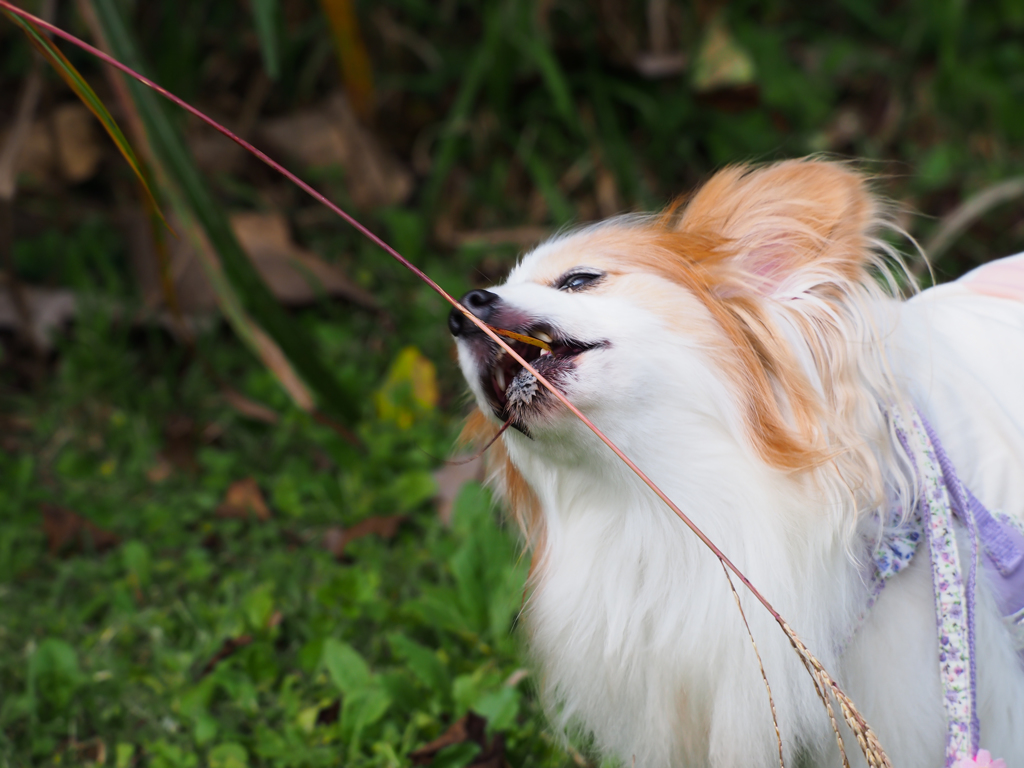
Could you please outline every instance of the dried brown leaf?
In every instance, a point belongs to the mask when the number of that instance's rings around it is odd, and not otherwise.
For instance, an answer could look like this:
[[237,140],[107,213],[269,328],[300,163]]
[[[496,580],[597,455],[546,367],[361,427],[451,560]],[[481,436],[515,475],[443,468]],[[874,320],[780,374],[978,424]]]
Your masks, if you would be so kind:
[[[103,146],[96,131],[93,116],[80,102],[60,104],[46,117],[34,120],[20,139],[21,143],[17,156],[12,161],[13,172],[18,175],[25,175],[38,184],[64,181],[78,183],[88,180],[96,174],[103,155]],[[17,127],[0,132],[0,147],[6,144],[19,133]],[[2,186],[10,187],[9,183]]]
[[199,677],[204,677],[212,671],[216,666],[220,662],[234,654],[237,650],[250,644],[253,641],[251,635],[243,635],[236,638],[229,638],[225,639],[218,651],[209,659],[200,672]]
[[198,472],[199,468],[196,456],[199,438],[197,425],[192,417],[182,414],[178,414],[169,417],[164,424],[164,446],[160,456],[175,469],[191,473]]
[[262,522],[271,519],[271,513],[256,480],[250,477],[235,482],[230,485],[221,504],[216,508],[216,516],[222,518],[236,518],[247,519],[252,515]]
[[52,117],[53,130],[57,163],[64,178],[73,183],[79,183],[89,179],[96,173],[102,158],[102,148],[95,127],[95,119],[85,106],[79,102],[62,104],[54,110]]
[[368,131],[360,123],[344,95],[339,93],[320,106],[266,122],[260,129],[266,141],[308,167],[341,166],[344,170],[347,189],[357,207],[364,208],[397,204],[405,201],[412,192],[413,178],[409,170]]
[[[307,305],[324,296],[341,298],[368,309],[378,309],[374,296],[351,280],[338,265],[329,263],[292,241],[286,218],[278,213],[235,213],[231,218],[232,227],[242,246],[278,300],[287,305]],[[169,271],[181,312],[187,315],[201,315],[219,309],[218,297],[192,241],[184,237],[169,240]],[[149,223],[141,212],[129,212],[125,218],[132,254],[132,265],[142,294],[150,306],[158,305],[163,294]],[[183,229],[179,221],[173,215],[169,218],[172,228]]]
[[[73,320],[77,312],[77,301],[73,291],[62,289],[52,289],[23,286],[21,291],[26,303],[28,316],[31,320],[33,337],[43,350],[51,348],[53,333],[64,327]],[[20,315],[9,290],[6,289],[7,275],[0,275],[0,329],[18,330],[21,326]]]
[[394,515],[370,517],[349,528],[346,533],[347,540],[351,541],[369,535],[376,535],[388,541],[395,536],[402,522],[406,520],[408,515]]
[[486,736],[486,719],[471,711],[452,724],[440,737],[408,754],[414,765],[430,765],[434,758],[442,749],[456,744],[469,742],[478,744],[481,750],[470,765],[475,768],[502,768],[506,765],[504,749],[504,742],[502,734],[497,734],[488,742]]
[[[175,292],[189,300],[178,302],[179,312],[202,306],[197,300],[204,288],[213,295],[213,299],[244,343],[260,358],[266,368],[273,373],[297,406],[308,412],[314,409],[313,395],[301,379],[280,347],[246,312],[236,291],[232,288],[217,254],[213,249],[204,232],[200,231],[196,222],[188,220],[182,229],[188,236],[187,248],[183,237],[172,255],[168,278],[176,283]],[[183,288],[186,282],[178,267],[190,271],[191,286],[187,289]]]
[[72,753],[70,757],[72,763],[87,766],[100,766],[105,765],[107,758],[107,748],[104,740],[99,737],[95,737],[79,743],[73,738],[64,744],[65,758],[68,752]]
[[339,526],[333,526],[325,531],[323,538],[323,546],[337,559],[341,559],[344,555],[344,548],[352,541],[370,535],[375,535],[385,540],[394,538],[401,524],[406,520],[408,515],[400,515],[377,516],[368,518],[347,529],[343,529]]
[[150,482],[158,484],[166,480],[173,474],[174,468],[172,464],[163,456],[159,456],[155,464],[146,471],[147,478]]
[[50,555],[68,555],[75,552],[86,551],[102,552],[117,546],[121,539],[115,534],[105,530],[70,509],[47,503],[41,503],[40,508],[43,518],[43,527]]
[[285,217],[278,213],[247,213],[232,214],[231,223],[235,235],[279,301],[292,305],[311,303],[323,295],[341,297],[366,308],[377,308],[377,303],[373,295],[350,280],[338,266],[327,262],[295,244],[291,237]]
[[311,392],[299,376],[283,351],[272,338],[261,328],[253,323],[249,329],[252,342],[256,345],[257,352],[264,364],[276,377],[296,405],[304,411],[310,412],[314,409],[315,401]]
[[279,415],[271,409],[243,395],[232,388],[224,387],[221,391],[224,400],[241,415],[254,420],[273,425],[278,423],[280,419]]
[[346,541],[344,528],[338,526],[332,526],[325,531],[323,536],[322,543],[323,547],[332,554],[335,558],[340,560],[344,554],[344,549]]

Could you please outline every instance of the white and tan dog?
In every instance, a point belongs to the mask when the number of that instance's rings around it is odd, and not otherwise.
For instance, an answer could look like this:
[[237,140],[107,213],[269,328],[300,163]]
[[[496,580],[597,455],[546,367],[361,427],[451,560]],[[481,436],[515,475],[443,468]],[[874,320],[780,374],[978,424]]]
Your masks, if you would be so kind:
[[[694,520],[763,592],[856,701],[897,768],[941,768],[946,730],[939,673],[934,601],[928,556],[919,556],[891,582],[865,617],[864,543],[878,536],[876,510],[895,504],[913,506],[916,482],[894,444],[887,413],[914,405],[932,422],[966,484],[985,505],[1024,518],[1024,299],[1024,259],[1005,260],[978,279],[927,290],[906,303],[896,298],[892,253],[878,237],[884,218],[863,177],[845,165],[811,160],[721,171],[684,203],[657,217],[622,217],[553,238],[525,257],[501,287],[468,293],[463,304],[487,323],[549,342],[550,351],[516,342],[515,348],[584,412]],[[719,564],[694,536],[585,426],[464,317],[454,311],[450,321],[463,371],[479,407],[469,429],[484,438],[510,417],[512,424],[492,451],[495,484],[519,520],[534,552],[526,626],[543,696],[556,723],[590,734],[598,751],[642,767],[768,768],[778,762],[775,734],[758,665]],[[794,651],[767,613],[746,594],[742,600],[773,688],[788,765],[841,765],[827,716]],[[978,709],[984,746],[1014,767],[1024,765],[1024,669],[983,579],[979,579],[977,622]]]

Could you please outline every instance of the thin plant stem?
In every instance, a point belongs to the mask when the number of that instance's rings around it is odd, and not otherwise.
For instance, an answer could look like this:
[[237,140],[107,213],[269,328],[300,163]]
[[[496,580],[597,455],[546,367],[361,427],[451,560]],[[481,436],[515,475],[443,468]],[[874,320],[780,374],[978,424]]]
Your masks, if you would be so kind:
[[757,659],[761,675],[767,692],[778,749],[778,755],[780,768],[785,768],[784,753],[782,738],[777,716],[777,712],[770,684],[766,674],[761,656],[745,613],[729,572],[725,568],[723,563],[723,570],[754,651]]

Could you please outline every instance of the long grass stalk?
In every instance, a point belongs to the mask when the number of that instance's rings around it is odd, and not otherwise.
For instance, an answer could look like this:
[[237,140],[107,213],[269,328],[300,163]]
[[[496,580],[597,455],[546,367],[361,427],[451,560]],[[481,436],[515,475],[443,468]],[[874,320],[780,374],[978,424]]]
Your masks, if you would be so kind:
[[8,0],[0,0],[0,7],[18,15],[83,49],[152,89],[234,141],[346,221],[358,231],[408,269],[477,327],[514,359],[586,426],[655,493],[766,609],[786,635],[826,699],[826,706],[829,694],[835,697],[871,768],[892,768],[873,731],[850,699],[774,607],[731,560],[713,542],[653,481],[549,381],[540,374],[497,333],[474,315],[425,273],[410,262],[382,239],[307,183],[252,145],[183,100],[119,61],[52,24],[47,23],[14,5]]

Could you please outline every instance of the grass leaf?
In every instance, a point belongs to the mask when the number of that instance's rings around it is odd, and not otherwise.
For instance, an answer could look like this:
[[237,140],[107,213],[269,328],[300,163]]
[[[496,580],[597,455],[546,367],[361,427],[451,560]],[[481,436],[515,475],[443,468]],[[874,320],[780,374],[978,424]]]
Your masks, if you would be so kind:
[[322,652],[322,661],[331,679],[344,694],[350,695],[369,686],[372,680],[372,674],[368,665],[361,655],[348,644],[332,638],[328,638],[324,640]]
[[394,655],[403,661],[420,682],[435,693],[441,696],[447,703],[450,699],[451,681],[448,672],[435,652],[400,633],[395,632],[388,635],[388,641]]
[[145,170],[119,126],[105,106],[88,83],[51,40],[44,35],[34,24],[4,9],[4,14],[23,31],[34,47],[54,69],[97,119],[111,138],[137,177],[148,198],[148,203],[166,225],[167,223],[154,195]]
[[280,75],[280,48],[277,34],[278,18],[278,0],[252,0],[252,9],[256,30],[258,36],[265,69],[269,77],[273,80],[277,80]]

